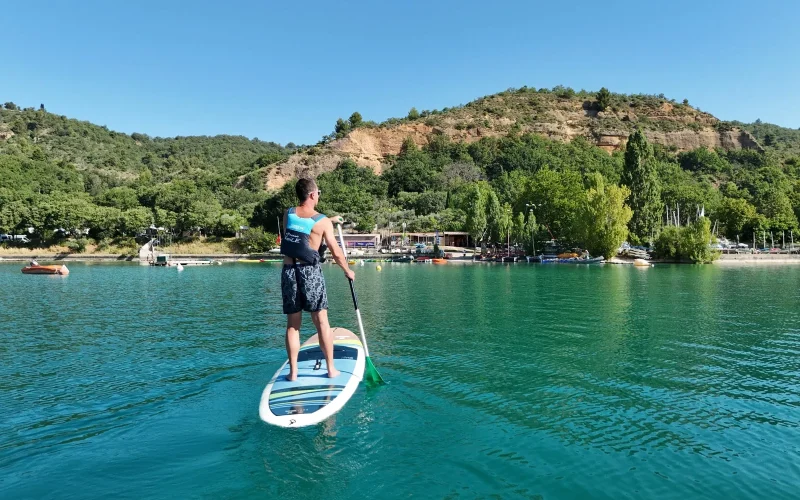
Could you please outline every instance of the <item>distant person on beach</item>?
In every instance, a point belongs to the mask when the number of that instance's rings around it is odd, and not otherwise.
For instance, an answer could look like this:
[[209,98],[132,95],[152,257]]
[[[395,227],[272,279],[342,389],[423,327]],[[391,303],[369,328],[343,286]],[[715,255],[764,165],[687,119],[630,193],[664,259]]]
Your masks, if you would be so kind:
[[349,268],[343,252],[337,244],[332,221],[315,210],[321,192],[313,179],[299,179],[295,188],[300,205],[287,210],[284,216],[284,232],[280,246],[284,261],[281,277],[281,285],[283,304],[283,313],[287,315],[286,348],[290,366],[287,380],[297,380],[297,362],[300,345],[299,332],[302,321],[302,311],[310,312],[319,337],[320,345],[325,357],[328,377],[333,378],[340,374],[334,367],[332,334],[329,326],[327,314],[328,305],[325,282],[320,263],[324,260],[323,255],[327,244],[333,258],[348,279],[355,280],[354,272]]

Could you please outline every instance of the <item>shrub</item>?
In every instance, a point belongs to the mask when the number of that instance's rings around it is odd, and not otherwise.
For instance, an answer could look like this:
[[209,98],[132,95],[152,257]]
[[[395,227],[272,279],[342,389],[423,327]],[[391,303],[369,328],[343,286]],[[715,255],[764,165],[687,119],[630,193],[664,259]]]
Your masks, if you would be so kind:
[[667,259],[683,259],[698,263],[709,263],[717,259],[721,255],[719,251],[711,249],[710,244],[712,243],[711,226],[709,219],[703,217],[683,227],[668,226],[662,230],[655,242],[655,252],[659,257]]
[[611,95],[607,88],[603,87],[597,92],[596,97],[597,109],[600,111],[604,111],[609,106],[610,100]]
[[85,251],[89,241],[85,238],[79,238],[74,240],[69,241],[66,245],[68,249],[72,252],[77,253],[82,253]]
[[232,251],[239,253],[263,253],[268,251],[277,246],[277,234],[269,233],[258,227],[254,227],[245,232],[242,237],[235,240],[231,243]]

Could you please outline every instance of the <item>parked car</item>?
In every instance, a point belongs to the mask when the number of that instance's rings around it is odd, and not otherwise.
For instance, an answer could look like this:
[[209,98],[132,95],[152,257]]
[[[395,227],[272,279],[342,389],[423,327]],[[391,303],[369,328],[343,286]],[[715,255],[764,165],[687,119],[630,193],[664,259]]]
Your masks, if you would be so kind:
[[30,239],[25,235],[18,235],[2,234],[0,237],[0,242],[7,242],[20,243],[25,244],[30,243]]

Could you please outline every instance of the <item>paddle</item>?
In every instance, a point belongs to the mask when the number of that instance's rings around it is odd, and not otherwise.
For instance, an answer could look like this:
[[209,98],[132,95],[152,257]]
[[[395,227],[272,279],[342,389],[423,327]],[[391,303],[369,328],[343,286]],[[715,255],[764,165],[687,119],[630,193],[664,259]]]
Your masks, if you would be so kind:
[[[354,282],[348,279],[356,315],[361,339],[366,356],[365,372],[364,379],[368,386],[376,386],[386,384],[372,362],[370,357],[366,340],[361,316],[358,304],[357,296],[354,287]],[[345,243],[343,237],[341,224],[338,224],[337,227],[342,250],[344,254],[345,260],[347,260],[347,253]]]

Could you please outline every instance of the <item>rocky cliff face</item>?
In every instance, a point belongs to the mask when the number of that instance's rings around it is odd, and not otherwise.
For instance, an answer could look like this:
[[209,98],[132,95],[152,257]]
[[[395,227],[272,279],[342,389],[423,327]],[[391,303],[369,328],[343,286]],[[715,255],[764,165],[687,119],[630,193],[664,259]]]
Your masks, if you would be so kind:
[[350,158],[360,165],[372,168],[380,174],[385,157],[399,154],[403,141],[410,137],[419,147],[427,144],[432,134],[444,134],[454,141],[474,142],[486,137],[504,136],[511,132],[531,132],[553,140],[568,141],[581,136],[610,153],[624,149],[629,134],[637,127],[642,128],[650,141],[675,151],[687,151],[701,147],[731,149],[762,149],[752,135],[738,128],[725,129],[717,126],[720,121],[713,116],[688,106],[653,97],[644,100],[636,98],[598,112],[591,101],[579,99],[560,99],[552,94],[533,94],[504,93],[484,98],[464,106],[424,118],[392,125],[355,129],[345,137],[330,143],[317,155],[296,155],[267,172],[267,187],[273,189],[300,175],[315,175],[333,169],[342,158]]

